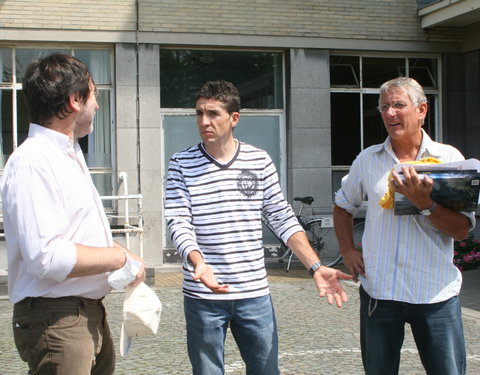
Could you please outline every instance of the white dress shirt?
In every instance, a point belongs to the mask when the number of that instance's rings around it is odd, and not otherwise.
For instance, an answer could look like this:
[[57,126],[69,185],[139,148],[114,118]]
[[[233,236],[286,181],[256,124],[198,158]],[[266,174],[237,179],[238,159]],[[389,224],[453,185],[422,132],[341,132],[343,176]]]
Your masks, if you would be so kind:
[[[362,240],[362,248],[366,277],[359,277],[363,287],[370,296],[376,299],[392,300],[410,303],[433,303],[443,301],[459,293],[462,281],[461,273],[452,262],[453,256],[453,238],[443,233],[433,226],[429,218],[421,215],[394,215],[393,209],[384,209],[378,203],[381,197],[386,193],[388,184],[387,179],[393,165],[400,162],[393,152],[389,137],[383,144],[371,146],[360,153],[352,165],[349,174],[343,178],[341,188],[336,194],[335,203],[352,214],[356,213],[364,200],[368,198],[365,228]],[[444,162],[464,160],[462,154],[454,147],[432,141],[422,129],[423,137],[417,160],[427,157],[434,157]],[[470,220],[473,229],[475,223],[474,213],[464,213]]]
[[97,247],[111,247],[113,243],[109,225],[98,193],[94,186],[79,145],[63,134],[35,124],[30,124],[29,136],[10,157],[5,167],[1,183],[4,223],[8,260],[8,283],[10,300],[15,303],[27,297],[46,297],[79,296],[89,298],[102,298],[111,290],[107,281],[108,273],[84,277],[67,278],[76,263],[76,244]]

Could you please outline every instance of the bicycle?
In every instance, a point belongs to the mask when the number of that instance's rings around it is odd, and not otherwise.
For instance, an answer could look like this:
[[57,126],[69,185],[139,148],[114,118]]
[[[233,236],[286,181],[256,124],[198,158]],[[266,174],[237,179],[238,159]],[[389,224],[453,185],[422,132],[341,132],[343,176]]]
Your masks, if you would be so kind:
[[[334,230],[333,229],[333,216],[327,215],[316,217],[307,217],[302,215],[304,205],[311,205],[315,199],[309,195],[305,197],[295,197],[293,201],[300,201],[301,205],[297,215],[297,218],[304,230],[312,247],[320,258],[323,264],[329,267],[333,267],[341,261],[341,257]],[[277,235],[266,219],[263,219],[264,223],[280,242],[280,253],[282,254],[279,261],[283,262],[288,258],[286,269],[288,273],[294,253]]]
[[[305,204],[310,206],[313,202],[314,198],[310,196],[304,197],[295,197],[293,201],[300,201],[301,205],[297,215],[297,219],[305,231],[310,244],[321,260],[323,264],[329,267],[335,266],[342,260],[333,224],[333,219],[332,215],[328,215],[311,217],[302,216],[302,212]],[[264,223],[280,242],[280,253],[282,254],[279,261],[283,262],[288,258],[286,269],[288,273],[294,253],[277,235],[266,219],[262,218]],[[354,244],[357,248],[361,247],[361,243],[365,224],[364,220],[360,219],[353,227]]]

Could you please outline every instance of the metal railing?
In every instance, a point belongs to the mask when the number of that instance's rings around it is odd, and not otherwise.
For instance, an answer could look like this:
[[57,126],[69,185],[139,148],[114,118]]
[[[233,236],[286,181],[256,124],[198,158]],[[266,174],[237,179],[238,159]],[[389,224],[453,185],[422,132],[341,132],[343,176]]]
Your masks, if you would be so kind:
[[[130,250],[130,234],[134,233],[139,235],[139,256],[143,259],[143,235],[144,233],[142,209],[143,194],[128,194],[128,180],[126,172],[119,172],[119,179],[123,184],[124,190],[123,195],[107,196],[101,196],[101,200],[112,200],[123,201],[124,207],[123,215],[116,215],[107,213],[107,217],[110,218],[123,219],[124,221],[121,228],[111,228],[112,234],[125,234],[126,248]],[[130,213],[129,203],[132,199],[136,200],[136,212],[137,224],[133,225],[130,218],[134,215]]]

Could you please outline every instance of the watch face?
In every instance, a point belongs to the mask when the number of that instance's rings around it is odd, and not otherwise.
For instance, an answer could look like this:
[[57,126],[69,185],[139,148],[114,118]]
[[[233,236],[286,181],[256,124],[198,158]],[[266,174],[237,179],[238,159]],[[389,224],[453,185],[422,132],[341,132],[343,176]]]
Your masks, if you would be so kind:
[[436,208],[437,208],[437,204],[434,202],[433,202],[431,207],[420,211],[421,214],[425,216],[427,216],[431,215]]
[[322,266],[321,262],[316,262],[318,263],[314,263],[311,267],[309,271],[312,276],[313,276],[313,274],[316,270]]

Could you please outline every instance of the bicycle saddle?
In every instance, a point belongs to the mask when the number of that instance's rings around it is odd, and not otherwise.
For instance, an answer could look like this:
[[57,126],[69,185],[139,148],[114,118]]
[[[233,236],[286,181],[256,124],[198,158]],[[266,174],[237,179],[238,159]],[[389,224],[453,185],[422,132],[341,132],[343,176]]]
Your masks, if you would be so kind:
[[310,205],[311,205],[314,200],[314,198],[310,196],[305,196],[307,197],[294,197],[294,201],[299,201],[305,204]]

